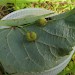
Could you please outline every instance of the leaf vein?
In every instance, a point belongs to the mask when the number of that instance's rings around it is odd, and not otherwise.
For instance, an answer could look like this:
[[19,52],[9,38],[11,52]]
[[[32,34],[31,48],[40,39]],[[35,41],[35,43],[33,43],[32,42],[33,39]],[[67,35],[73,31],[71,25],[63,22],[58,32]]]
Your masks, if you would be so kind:
[[23,45],[28,56],[31,61],[40,67],[42,67],[38,64],[33,60],[32,59],[29,54],[24,44]]
[[10,31],[7,35],[7,43],[9,50],[12,54],[14,56],[16,63],[17,61],[20,66],[20,63],[17,59],[15,55],[13,53],[9,45],[8,41],[8,37],[10,34],[12,30],[10,30]]

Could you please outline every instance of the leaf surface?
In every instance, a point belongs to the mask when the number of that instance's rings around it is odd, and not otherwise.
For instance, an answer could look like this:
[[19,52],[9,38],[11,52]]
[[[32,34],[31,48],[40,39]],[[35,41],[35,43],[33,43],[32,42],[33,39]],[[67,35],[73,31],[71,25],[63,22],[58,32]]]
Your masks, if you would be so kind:
[[36,21],[42,17],[45,17],[51,15],[49,14],[54,14],[52,13],[48,13],[43,15],[37,16],[35,16],[31,15],[27,17],[28,16],[21,18],[17,19],[13,19],[9,20],[11,19],[7,20],[0,20],[0,26],[19,26],[27,24],[29,24]]
[[32,31],[36,32],[37,36],[37,40],[36,38],[35,42],[31,42],[27,41],[26,36],[26,32],[24,31],[20,28],[16,27],[15,29],[11,28],[7,29],[0,29],[0,61],[2,64],[6,72],[11,73],[28,72],[28,73],[35,72],[35,73],[38,72],[43,72],[50,69],[59,64],[62,62],[63,62],[63,60],[67,58],[67,54],[68,56],[71,51],[72,51],[72,47],[75,46],[75,27],[74,29],[75,25],[74,20],[69,20],[71,19],[69,18],[74,19],[74,13],[70,14],[67,19],[67,17],[66,17],[55,20],[49,20],[45,27],[40,27],[36,24],[38,23],[33,23],[30,25],[23,26],[23,28],[24,30],[28,31]]

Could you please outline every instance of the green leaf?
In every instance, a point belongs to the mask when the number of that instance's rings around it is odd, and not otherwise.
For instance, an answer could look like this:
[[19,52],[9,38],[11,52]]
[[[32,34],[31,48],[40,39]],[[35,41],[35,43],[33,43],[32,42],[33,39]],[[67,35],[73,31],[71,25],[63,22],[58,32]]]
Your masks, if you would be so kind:
[[[75,8],[73,9],[70,11],[70,10],[66,12],[53,16],[52,17],[53,20],[65,19],[69,20],[67,18],[72,16],[70,15],[75,15]],[[72,17],[73,19],[73,16]],[[71,20],[71,19],[70,18],[70,20]]]
[[27,16],[22,18],[17,19],[5,20],[0,20],[0,26],[18,26],[30,23],[34,22],[40,18],[43,17],[49,16],[50,14],[54,14],[52,13],[48,13],[43,15],[37,16],[30,15],[29,17],[29,14],[27,18]]
[[[73,21],[69,19],[71,17],[72,20],[73,18],[74,20],[74,16],[71,15],[74,15],[74,13],[70,14],[67,19],[67,17],[61,18],[60,16],[60,19],[54,20],[49,20],[47,24],[45,25],[47,26],[41,27],[35,23],[33,22],[35,21],[31,21],[31,20],[25,23],[28,24],[26,23],[31,23],[31,24],[27,26],[28,25],[24,25],[23,28],[23,29],[18,27],[12,28],[14,27],[7,29],[8,28],[4,29],[0,29],[0,61],[2,64],[6,72],[10,73],[8,74],[15,73],[20,73],[24,72],[26,73],[30,73],[35,72],[33,73],[39,72],[43,72],[52,68],[58,65],[66,59],[69,54],[72,50],[72,47],[75,46],[75,21],[73,20]],[[27,41],[26,35],[27,31],[32,31],[36,33],[37,35],[37,39],[33,42],[31,42]],[[24,30],[25,28],[26,32],[22,30]]]

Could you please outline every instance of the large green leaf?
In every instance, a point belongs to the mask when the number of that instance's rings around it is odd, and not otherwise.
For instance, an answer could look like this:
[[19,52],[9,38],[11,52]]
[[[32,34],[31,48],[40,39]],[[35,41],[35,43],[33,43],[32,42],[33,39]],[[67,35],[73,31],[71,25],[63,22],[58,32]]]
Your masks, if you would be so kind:
[[[0,29],[0,61],[2,64],[6,72],[11,73],[28,72],[28,73],[35,72],[35,73],[38,72],[45,72],[43,71],[48,70],[53,67],[57,65],[61,62],[63,62],[63,60],[66,59],[66,55],[68,55],[71,51],[73,46],[75,46],[75,23],[74,19],[75,17],[74,13],[69,13],[71,14],[66,17],[61,18],[61,17],[58,19],[49,20],[47,24],[45,25],[47,26],[42,27],[41,28],[38,24],[33,22],[29,25],[28,26],[26,25],[23,26],[23,29],[19,27],[12,28]],[[26,32],[24,30],[28,31],[32,31],[36,32],[37,36],[37,40],[36,38],[35,42],[28,42],[25,35],[26,35]],[[74,20],[70,20],[70,18],[72,19]],[[62,57],[63,59],[61,59]]]

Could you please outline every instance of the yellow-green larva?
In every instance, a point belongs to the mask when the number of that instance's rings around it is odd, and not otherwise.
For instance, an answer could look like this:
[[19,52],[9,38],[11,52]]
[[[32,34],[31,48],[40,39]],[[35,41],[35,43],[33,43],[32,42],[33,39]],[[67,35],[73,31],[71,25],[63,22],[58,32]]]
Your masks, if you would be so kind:
[[26,35],[27,41],[30,41],[31,42],[36,40],[37,38],[37,34],[34,32],[27,32]]
[[45,26],[47,22],[47,20],[46,19],[42,17],[42,19],[41,17],[38,21],[38,25],[41,26]]

